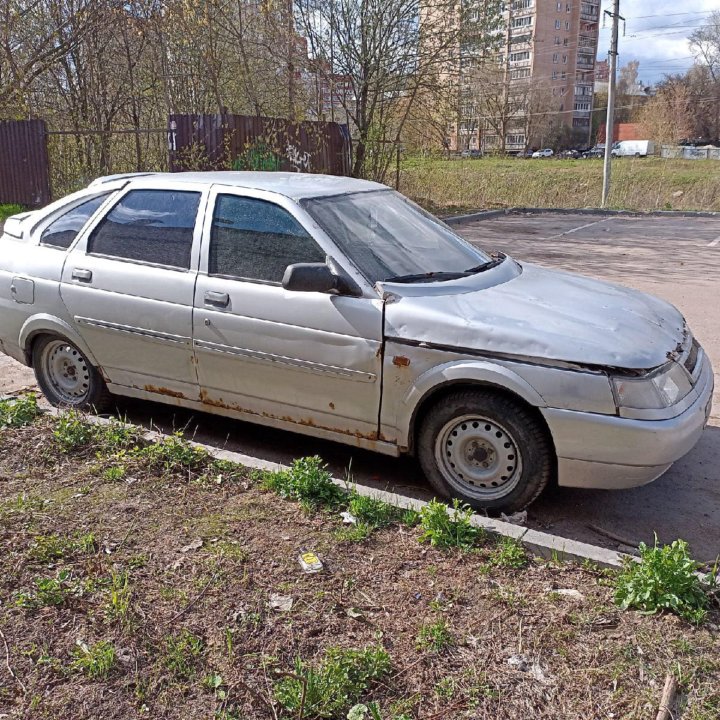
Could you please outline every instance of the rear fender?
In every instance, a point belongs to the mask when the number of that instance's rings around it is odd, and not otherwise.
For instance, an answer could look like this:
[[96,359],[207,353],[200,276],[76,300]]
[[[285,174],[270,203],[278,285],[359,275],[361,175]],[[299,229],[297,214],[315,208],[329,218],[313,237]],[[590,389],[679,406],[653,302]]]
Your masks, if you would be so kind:
[[40,335],[47,334],[61,336],[73,343],[87,358],[93,366],[99,369],[97,362],[92,352],[85,342],[73,327],[63,320],[48,314],[36,314],[27,319],[21,329],[18,343],[25,356],[27,366],[32,364],[31,352],[33,340]]

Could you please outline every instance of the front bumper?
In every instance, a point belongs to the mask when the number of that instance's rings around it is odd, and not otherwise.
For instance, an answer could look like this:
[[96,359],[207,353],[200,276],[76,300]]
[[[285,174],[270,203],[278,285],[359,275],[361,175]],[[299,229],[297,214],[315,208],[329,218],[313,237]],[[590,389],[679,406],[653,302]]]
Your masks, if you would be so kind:
[[676,461],[688,453],[700,439],[710,414],[714,384],[712,366],[705,356],[702,369],[694,390],[695,400],[685,411],[675,417],[664,420],[639,420],[550,408],[541,409],[554,440],[558,461],[558,482],[560,486],[602,489],[622,489],[646,484],[660,476]]

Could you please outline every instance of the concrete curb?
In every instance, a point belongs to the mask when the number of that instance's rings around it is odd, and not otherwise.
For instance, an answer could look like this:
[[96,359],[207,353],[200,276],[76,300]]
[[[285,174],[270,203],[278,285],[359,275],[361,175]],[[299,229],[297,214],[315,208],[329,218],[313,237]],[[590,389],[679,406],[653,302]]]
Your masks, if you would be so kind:
[[[493,518],[473,513],[470,522],[490,535],[511,538],[519,542],[531,553],[545,559],[558,559],[564,561],[583,562],[588,561],[598,566],[612,568],[621,568],[626,558],[631,556],[592,545],[541,532]],[[344,490],[353,489],[360,495],[374,498],[398,508],[419,511],[429,503],[425,501],[356,484],[350,485],[346,480],[333,477],[333,482]],[[232,451],[225,450],[203,443],[189,441],[192,446],[203,449],[215,459],[231,461],[252,469],[267,471],[279,471],[289,469],[286,465],[275,463]],[[167,437],[167,433],[151,430],[146,430],[141,433],[143,438],[150,442],[155,442]],[[117,419],[86,415],[88,422],[100,425],[107,425]],[[41,410],[47,414],[57,417],[63,412],[55,407]],[[17,399],[16,395],[0,395],[0,400]],[[141,427],[130,423],[122,423],[136,427]]]
[[704,211],[654,211],[644,212],[628,210],[609,210],[598,208],[559,208],[516,207],[503,209],[485,210],[480,210],[476,212],[441,217],[444,222],[451,225],[490,219],[501,216],[520,215],[541,215],[545,214],[568,215],[582,215],[604,217],[656,217],[699,218],[720,218],[720,212]]

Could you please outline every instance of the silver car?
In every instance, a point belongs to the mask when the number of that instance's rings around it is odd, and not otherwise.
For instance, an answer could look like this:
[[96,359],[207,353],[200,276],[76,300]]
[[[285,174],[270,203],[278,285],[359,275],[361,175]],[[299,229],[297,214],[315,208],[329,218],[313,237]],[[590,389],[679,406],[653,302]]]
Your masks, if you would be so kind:
[[0,350],[31,367],[51,404],[100,410],[116,395],[145,398],[325,438],[391,455],[414,454],[435,491],[481,508],[513,510],[528,506],[554,477],[562,487],[627,488],[653,481],[697,443],[710,412],[714,376],[708,359],[673,305],[628,289],[527,264],[474,247],[398,193],[378,184],[346,178],[288,173],[217,172],[176,174],[141,174],[107,177],[43,209],[8,218],[0,243]]

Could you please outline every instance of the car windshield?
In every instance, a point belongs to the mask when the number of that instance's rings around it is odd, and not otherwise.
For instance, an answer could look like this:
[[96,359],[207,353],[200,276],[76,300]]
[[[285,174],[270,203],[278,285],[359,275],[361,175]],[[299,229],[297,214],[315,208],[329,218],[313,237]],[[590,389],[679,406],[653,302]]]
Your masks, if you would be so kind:
[[306,199],[300,202],[306,210],[371,283],[380,281],[415,282],[436,282],[453,279],[484,270],[496,263],[489,255],[465,242],[446,225],[423,210],[400,194],[391,190],[380,190],[335,196]]

